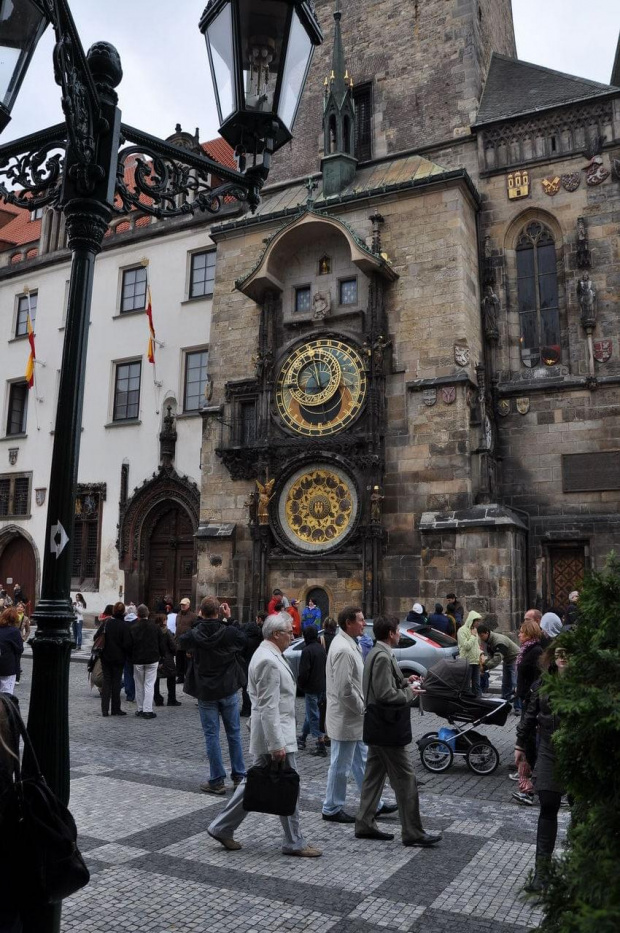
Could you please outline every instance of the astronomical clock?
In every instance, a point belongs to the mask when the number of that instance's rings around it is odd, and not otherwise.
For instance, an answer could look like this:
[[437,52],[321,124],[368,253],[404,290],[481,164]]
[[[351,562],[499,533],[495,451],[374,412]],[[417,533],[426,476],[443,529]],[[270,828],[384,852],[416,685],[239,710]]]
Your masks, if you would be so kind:
[[321,338],[304,342],[286,358],[278,376],[276,392],[276,405],[283,424],[297,434],[313,437],[335,434],[352,424],[360,413],[366,397],[366,373],[360,353],[350,345],[340,340],[329,338]]

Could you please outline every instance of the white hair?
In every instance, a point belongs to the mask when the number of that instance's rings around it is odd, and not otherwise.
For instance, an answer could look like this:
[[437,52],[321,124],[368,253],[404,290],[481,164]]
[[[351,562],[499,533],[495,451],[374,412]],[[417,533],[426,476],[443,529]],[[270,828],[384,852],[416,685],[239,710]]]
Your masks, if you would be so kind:
[[291,617],[288,613],[280,612],[279,613],[268,615],[264,622],[262,627],[263,639],[267,640],[271,638],[273,634],[286,629],[293,623]]

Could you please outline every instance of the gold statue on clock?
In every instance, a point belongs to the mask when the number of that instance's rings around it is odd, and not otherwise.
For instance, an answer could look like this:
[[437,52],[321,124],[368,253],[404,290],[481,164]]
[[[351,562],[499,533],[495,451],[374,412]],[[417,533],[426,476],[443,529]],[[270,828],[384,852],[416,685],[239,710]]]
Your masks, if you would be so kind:
[[359,352],[348,344],[334,338],[321,338],[306,342],[289,355],[281,368],[276,387],[276,401],[278,412],[285,424],[296,433],[308,436],[317,436],[336,433],[350,425],[357,417],[365,401],[367,382],[364,363]]

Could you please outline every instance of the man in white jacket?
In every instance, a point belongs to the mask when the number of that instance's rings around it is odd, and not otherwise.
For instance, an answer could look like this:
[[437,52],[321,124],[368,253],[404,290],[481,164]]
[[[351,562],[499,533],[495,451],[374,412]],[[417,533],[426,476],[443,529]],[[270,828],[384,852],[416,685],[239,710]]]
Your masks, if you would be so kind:
[[[292,619],[288,613],[283,612],[268,616],[263,625],[263,640],[253,655],[248,672],[248,691],[252,706],[250,748],[255,765],[263,766],[272,761],[285,761],[289,767],[296,769],[297,742],[295,712],[296,682],[291,670],[283,655],[284,650],[290,645],[293,634]],[[208,827],[208,834],[230,851],[241,850],[241,844],[233,838],[235,831],[248,814],[243,808],[244,784],[240,784],[225,808]],[[320,857],[323,851],[306,844],[301,831],[298,806],[291,817],[280,817],[284,833],[282,848],[283,854],[304,857]]]
[[[356,639],[363,635],[365,622],[363,613],[359,607],[351,606],[343,608],[338,617],[339,632],[330,645],[326,669],[326,694],[327,700],[326,731],[331,741],[331,753],[325,800],[322,809],[322,818],[326,821],[355,824],[355,818],[344,810],[348,777],[352,773],[361,792],[368,749],[362,740],[365,705],[362,683],[364,666],[361,652]],[[398,806],[387,804],[381,799],[377,815],[395,812]]]

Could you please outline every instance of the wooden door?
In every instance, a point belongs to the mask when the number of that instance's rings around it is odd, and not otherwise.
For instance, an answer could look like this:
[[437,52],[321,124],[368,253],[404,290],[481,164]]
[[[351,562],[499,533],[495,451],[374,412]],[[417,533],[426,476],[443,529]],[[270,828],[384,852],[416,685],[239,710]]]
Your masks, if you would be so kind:
[[192,587],[195,561],[194,532],[191,519],[181,507],[173,507],[159,518],[153,529],[148,548],[148,567],[147,605],[152,608],[166,595],[172,596],[175,607],[184,596],[192,599]]
[[571,591],[580,589],[583,579],[585,568],[585,547],[581,545],[558,547],[551,548],[549,553],[550,559],[550,605],[564,610],[568,604],[568,596]]
[[28,541],[21,536],[16,536],[5,547],[0,557],[0,582],[12,598],[15,583],[19,583],[29,600],[28,612],[34,611],[36,596],[36,561],[32,547]]

